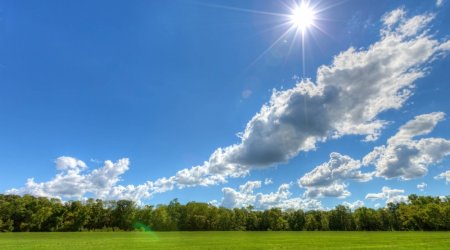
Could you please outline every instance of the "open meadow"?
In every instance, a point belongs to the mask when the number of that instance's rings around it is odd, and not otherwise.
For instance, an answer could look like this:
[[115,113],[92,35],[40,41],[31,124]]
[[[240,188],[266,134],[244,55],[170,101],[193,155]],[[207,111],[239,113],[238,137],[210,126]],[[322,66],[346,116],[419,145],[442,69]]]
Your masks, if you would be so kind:
[[6,233],[0,234],[0,249],[4,250],[15,249],[450,249],[450,232],[308,232],[301,232],[80,232],[58,233]]

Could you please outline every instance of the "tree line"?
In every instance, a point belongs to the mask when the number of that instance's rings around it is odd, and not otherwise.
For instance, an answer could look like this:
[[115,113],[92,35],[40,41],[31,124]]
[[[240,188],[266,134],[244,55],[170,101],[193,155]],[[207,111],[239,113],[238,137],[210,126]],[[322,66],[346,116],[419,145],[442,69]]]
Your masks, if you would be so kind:
[[184,205],[179,203],[177,199],[172,200],[168,205],[150,205],[138,206],[135,202],[127,200],[109,201],[89,199],[85,201],[73,201],[63,202],[58,199],[41,197],[10,195],[0,195],[0,232],[17,232],[42,231],[46,232],[63,231],[112,231],[121,230],[125,231],[140,230],[171,231],[210,231],[214,230],[227,231],[232,230],[247,231],[316,230],[326,231],[331,230],[349,231],[410,230],[450,230],[450,196],[443,198],[438,197],[410,195],[408,203],[390,203],[384,208],[375,209],[364,207],[357,208],[353,211],[348,207],[340,205],[331,210],[306,211],[300,210],[282,210],[278,208],[273,208],[263,211],[255,210],[251,207],[230,209],[222,207],[217,207],[206,203],[190,202]]

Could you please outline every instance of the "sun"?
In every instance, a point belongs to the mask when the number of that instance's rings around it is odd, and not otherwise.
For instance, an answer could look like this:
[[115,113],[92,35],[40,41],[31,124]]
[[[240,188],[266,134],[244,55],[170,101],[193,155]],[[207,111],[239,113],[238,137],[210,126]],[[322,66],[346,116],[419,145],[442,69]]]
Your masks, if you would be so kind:
[[[325,11],[326,11],[335,6],[340,5],[342,1],[335,1],[338,2],[330,6],[325,6],[320,2],[323,0],[281,0],[282,5],[284,5],[284,12],[273,12],[265,10],[259,10],[238,8],[229,6],[213,5],[207,4],[207,6],[235,11],[244,12],[261,15],[273,18],[278,23],[273,27],[268,28],[265,32],[268,31],[279,30],[279,35],[247,68],[252,66],[277,45],[281,43],[285,44],[290,40],[290,45],[286,46],[288,49],[287,54],[289,55],[297,43],[301,43],[302,71],[305,77],[306,53],[307,44],[311,41],[310,37],[312,37],[314,41],[317,41],[315,34],[317,30],[328,35],[323,27],[323,22],[328,20]],[[289,1],[289,3],[283,3],[283,1]]]
[[300,5],[301,6],[297,6],[292,10],[292,14],[290,15],[290,19],[293,26],[302,31],[304,31],[314,24],[315,16],[315,14],[314,9],[309,6],[306,3],[302,2]]

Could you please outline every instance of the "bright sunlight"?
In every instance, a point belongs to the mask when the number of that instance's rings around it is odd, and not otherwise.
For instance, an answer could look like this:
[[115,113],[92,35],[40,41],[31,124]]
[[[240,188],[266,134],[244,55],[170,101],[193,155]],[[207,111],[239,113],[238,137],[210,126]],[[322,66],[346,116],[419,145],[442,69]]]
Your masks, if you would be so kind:
[[293,25],[299,29],[303,31],[310,27],[314,22],[315,17],[315,13],[313,9],[311,7],[304,3],[302,3],[302,4],[294,9],[292,14],[290,17]]

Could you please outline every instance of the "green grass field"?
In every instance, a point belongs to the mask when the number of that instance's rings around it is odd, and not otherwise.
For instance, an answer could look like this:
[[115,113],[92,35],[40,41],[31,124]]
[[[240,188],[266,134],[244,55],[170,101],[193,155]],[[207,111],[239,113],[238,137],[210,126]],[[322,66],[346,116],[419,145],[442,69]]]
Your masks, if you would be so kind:
[[450,249],[450,232],[104,232],[85,232],[81,233],[0,233],[0,249],[4,250],[11,249],[337,249]]

